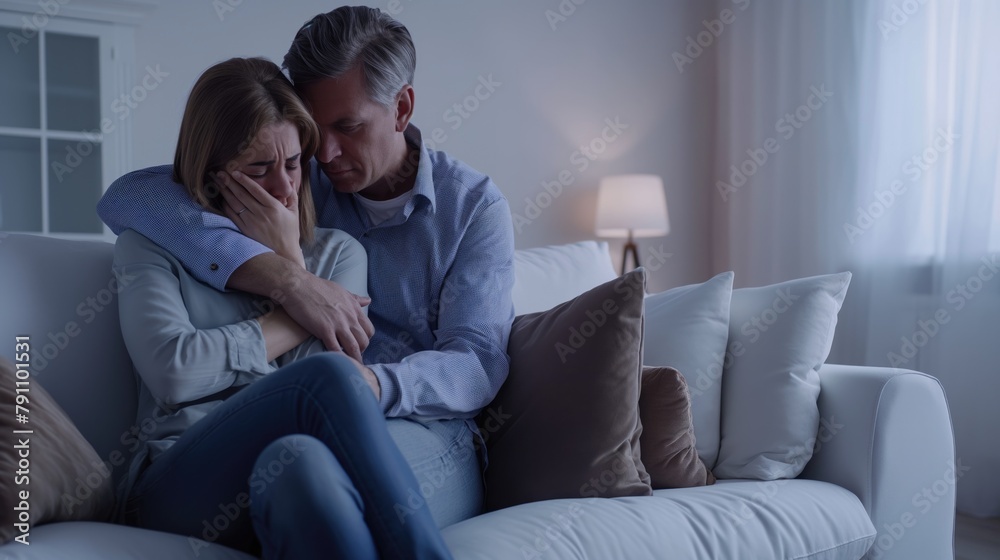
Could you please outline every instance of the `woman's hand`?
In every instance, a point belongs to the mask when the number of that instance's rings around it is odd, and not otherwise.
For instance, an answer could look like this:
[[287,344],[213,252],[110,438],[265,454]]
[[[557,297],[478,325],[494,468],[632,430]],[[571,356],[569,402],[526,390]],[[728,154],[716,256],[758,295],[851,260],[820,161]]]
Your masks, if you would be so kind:
[[250,178],[236,169],[230,173],[220,172],[216,175],[222,184],[221,192],[225,200],[224,212],[227,217],[234,222],[243,234],[269,247],[276,253],[305,267],[303,255],[299,245],[300,231],[297,194],[293,194],[293,199],[287,208]]

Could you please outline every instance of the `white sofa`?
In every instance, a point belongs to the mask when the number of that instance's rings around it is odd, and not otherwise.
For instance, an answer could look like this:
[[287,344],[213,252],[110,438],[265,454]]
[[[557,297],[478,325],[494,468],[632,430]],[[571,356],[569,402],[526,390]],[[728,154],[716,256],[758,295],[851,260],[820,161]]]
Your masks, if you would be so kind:
[[[850,420],[813,455],[802,477],[770,482],[723,480],[709,487],[656,491],[652,497],[564,499],[526,504],[478,516],[444,529],[443,534],[457,559],[563,559],[634,560],[671,558],[768,559],[859,559],[941,560],[953,558],[954,484],[944,484],[955,451],[950,419],[942,388],[935,378],[913,371],[827,364],[821,370],[820,417]],[[129,358],[121,338],[110,268],[113,247],[109,243],[58,240],[26,235],[0,235],[0,342],[0,355],[12,359],[14,336],[28,334],[42,357],[33,375],[61,404],[102,458],[109,460],[125,455],[135,417],[136,391]],[[70,559],[244,559],[250,556],[216,545],[194,548],[187,537],[97,522],[71,522],[38,526],[31,529],[30,546],[13,543],[0,547],[0,558],[13,560]],[[549,253],[566,258],[539,259],[537,253],[519,251],[515,303],[519,313],[564,301],[605,279],[610,269],[606,245],[590,242]]]

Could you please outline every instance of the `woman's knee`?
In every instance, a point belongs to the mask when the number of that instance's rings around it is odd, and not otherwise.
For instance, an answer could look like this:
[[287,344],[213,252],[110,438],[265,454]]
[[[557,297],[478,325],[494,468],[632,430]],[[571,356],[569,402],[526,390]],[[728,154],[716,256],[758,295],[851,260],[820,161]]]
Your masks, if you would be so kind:
[[345,355],[337,352],[324,352],[312,355],[288,365],[271,374],[273,378],[278,378],[285,383],[291,383],[311,388],[317,385],[332,385],[339,391],[345,391],[349,390],[357,392],[362,388],[370,390],[361,375],[353,361]]

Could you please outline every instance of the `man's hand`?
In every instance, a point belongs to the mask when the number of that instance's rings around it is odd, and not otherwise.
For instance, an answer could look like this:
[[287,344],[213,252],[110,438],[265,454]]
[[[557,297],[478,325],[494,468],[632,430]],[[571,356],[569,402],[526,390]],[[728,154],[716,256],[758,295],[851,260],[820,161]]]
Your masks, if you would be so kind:
[[255,256],[234,271],[226,285],[227,289],[243,291],[271,298],[284,309],[295,322],[322,341],[328,350],[342,351],[359,361],[375,329],[361,308],[371,303],[369,298],[353,294],[334,282],[319,278],[281,256],[268,252]]
[[301,326],[321,340],[327,349],[333,351],[342,351],[359,362],[361,361],[361,353],[368,345],[370,339],[374,332],[374,328],[362,308],[370,303],[370,298],[355,295],[334,282],[320,278],[303,270],[292,281],[295,288],[280,296],[279,302],[293,319]]
[[304,267],[304,261],[299,243],[300,233],[300,225],[298,211],[298,199],[296,194],[288,207],[284,206],[251,178],[234,169],[231,174],[220,172],[216,176],[222,184],[221,192],[226,202],[224,210],[226,216],[235,223],[243,234],[268,247],[280,255]]

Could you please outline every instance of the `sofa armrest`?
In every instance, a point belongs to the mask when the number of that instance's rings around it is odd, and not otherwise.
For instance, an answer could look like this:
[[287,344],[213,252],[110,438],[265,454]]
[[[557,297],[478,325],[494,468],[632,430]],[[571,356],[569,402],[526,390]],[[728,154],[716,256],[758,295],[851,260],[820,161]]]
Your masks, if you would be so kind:
[[937,378],[911,370],[826,364],[820,369],[821,389],[819,404],[821,426],[814,455],[801,477],[829,482],[845,488],[856,494],[870,515],[878,535],[866,558],[893,559],[933,558],[954,559],[953,545],[957,480],[967,468],[956,461],[952,425],[944,392]]

